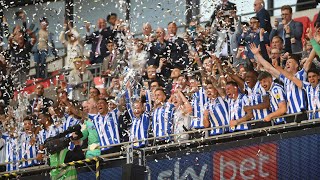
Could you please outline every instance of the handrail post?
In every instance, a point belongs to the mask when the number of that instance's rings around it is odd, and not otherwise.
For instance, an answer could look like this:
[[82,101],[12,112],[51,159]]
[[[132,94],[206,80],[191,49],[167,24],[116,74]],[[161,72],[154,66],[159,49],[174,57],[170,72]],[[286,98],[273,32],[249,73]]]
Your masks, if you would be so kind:
[[125,147],[127,147],[126,155],[127,159],[127,164],[133,164],[133,144],[129,144]]

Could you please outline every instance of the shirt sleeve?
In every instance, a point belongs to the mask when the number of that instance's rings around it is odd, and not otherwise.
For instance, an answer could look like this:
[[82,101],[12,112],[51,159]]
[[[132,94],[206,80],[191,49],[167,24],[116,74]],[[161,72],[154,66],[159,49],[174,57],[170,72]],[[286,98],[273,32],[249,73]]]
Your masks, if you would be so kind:
[[286,77],[282,74],[280,74],[279,79],[282,83],[286,83],[285,82]]
[[307,87],[311,84],[309,82],[303,81],[303,89],[306,90],[307,90]]
[[278,87],[273,89],[273,93],[274,97],[278,103],[279,103],[286,100],[286,97],[283,89]]
[[296,77],[302,81],[306,81],[307,76],[306,78],[307,74],[306,72],[303,68],[299,71],[298,72],[296,75]]

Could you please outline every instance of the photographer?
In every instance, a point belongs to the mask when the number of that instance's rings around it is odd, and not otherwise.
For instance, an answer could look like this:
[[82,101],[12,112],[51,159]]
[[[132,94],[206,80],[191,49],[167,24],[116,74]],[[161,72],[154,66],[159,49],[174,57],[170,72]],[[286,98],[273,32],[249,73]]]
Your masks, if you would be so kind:
[[[56,167],[62,164],[74,161],[76,161],[84,159],[85,157],[82,151],[80,137],[81,139],[82,135],[81,130],[80,132],[81,127],[80,125],[77,125],[70,127],[65,131],[62,133],[58,134],[58,135],[47,139],[44,145],[46,150],[50,155],[49,154],[50,160],[50,166],[52,167]],[[74,166],[65,166],[67,167],[57,168],[50,171],[50,175],[52,180],[61,180],[66,179],[70,180],[77,179],[77,174],[76,170]],[[74,149],[72,151],[67,148],[70,142],[70,141],[75,145]],[[72,133],[72,137],[68,138],[69,137],[64,137],[69,134]]]

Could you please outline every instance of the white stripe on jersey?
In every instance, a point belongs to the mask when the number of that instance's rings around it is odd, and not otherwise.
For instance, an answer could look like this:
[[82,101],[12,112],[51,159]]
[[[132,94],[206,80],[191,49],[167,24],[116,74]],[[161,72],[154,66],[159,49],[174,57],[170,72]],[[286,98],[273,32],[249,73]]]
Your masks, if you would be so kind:
[[[286,98],[285,93],[282,87],[278,84],[277,83],[273,83],[271,86],[270,90],[268,91],[270,98],[270,103],[271,111],[274,112],[279,108],[278,104],[283,101],[286,101]],[[283,118],[277,118],[275,121],[276,124],[280,123],[286,120]]]
[[[297,86],[291,81],[283,75],[281,74],[279,78],[284,84],[285,90],[286,88],[287,99],[288,103],[287,104],[288,107],[287,112],[289,114],[301,112],[302,109],[306,109],[306,107],[305,94],[303,90]],[[306,81],[306,73],[303,68],[302,70],[298,71],[295,75],[298,79],[302,81]]]
[[[174,109],[174,105],[167,102],[162,106],[156,109],[155,110],[153,114],[153,131],[154,137],[166,136],[171,134],[172,132],[173,119]],[[168,139],[170,139],[170,137],[166,138],[161,138],[161,140]]]
[[[88,116],[93,120],[93,122],[98,132],[99,137],[100,141],[100,146],[104,146],[113,144],[117,144],[121,142],[120,141],[118,126],[118,121],[119,113],[118,109],[115,109],[107,114],[106,116],[97,115],[93,117],[92,116]],[[102,151],[112,148],[110,147],[105,147],[100,150]]]
[[15,162],[17,163],[7,164],[6,166],[6,170],[9,171],[15,170],[19,169],[19,163],[15,161],[21,160],[20,159],[19,154],[18,139],[16,138],[7,137],[6,140],[6,162]]
[[191,104],[192,104],[193,108],[193,117],[191,121],[191,128],[199,129],[204,128],[203,121],[203,113],[205,109],[205,105],[208,101],[208,99],[206,95],[205,91],[203,87],[200,87],[199,91],[194,93],[192,97],[193,97]]
[[[263,102],[263,96],[266,96],[267,94],[264,88],[263,89],[259,81],[257,81],[255,85],[252,89],[245,83],[244,88],[245,86],[245,90],[249,93],[248,94],[249,105],[252,106],[257,105]],[[268,109],[254,109],[253,112],[254,118],[255,120],[262,119],[267,116],[270,112]]]
[[308,113],[308,118],[311,119],[320,118],[320,111],[318,111],[320,108],[320,84],[317,84],[317,85],[314,89],[309,82],[305,82],[304,80],[303,85],[303,87],[305,90],[307,94],[308,106],[308,110],[313,112]]
[[[229,121],[227,122],[230,122],[230,120],[237,120],[245,116],[246,112],[244,111],[243,107],[248,105],[248,99],[246,95],[239,93],[237,99],[235,100],[233,99],[229,99]],[[242,125],[237,125],[235,128],[235,130],[248,130],[250,125],[246,124],[240,124]],[[231,128],[230,129],[230,131],[233,131]]]
[[[21,156],[20,158],[28,159],[35,158],[37,154],[37,151],[36,144],[32,145],[30,144],[31,138],[32,140],[32,135],[26,134],[28,133],[23,132],[20,137],[21,152]],[[23,168],[35,165],[36,163],[37,165],[37,160],[31,160],[27,161],[21,162],[21,168]]]
[[[226,125],[228,125],[228,104],[222,97],[218,97],[215,99],[210,101],[210,99],[207,104],[207,108],[209,111],[209,118],[211,127],[216,127]],[[223,133],[223,129],[221,128],[217,129],[216,129],[209,131],[210,135],[215,135]]]
[[[128,112],[132,120],[132,125],[130,131],[130,137],[129,135],[130,141],[143,140],[147,138],[148,138],[148,131],[150,120],[150,112],[149,93],[147,90],[146,95],[146,111],[138,118],[134,116],[132,106],[130,101],[130,97],[128,92],[126,92],[126,104]],[[146,142],[142,141],[138,143],[134,143],[134,147],[140,147],[143,145],[145,145],[145,143]]]

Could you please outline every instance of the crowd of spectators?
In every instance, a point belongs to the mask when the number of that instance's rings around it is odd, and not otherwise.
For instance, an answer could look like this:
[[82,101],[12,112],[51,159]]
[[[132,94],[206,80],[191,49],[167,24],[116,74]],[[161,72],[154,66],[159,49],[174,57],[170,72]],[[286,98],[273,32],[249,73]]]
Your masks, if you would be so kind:
[[[55,99],[50,99],[44,96],[44,85],[37,84],[34,97],[25,110],[27,115],[18,119],[14,111],[21,106],[12,108],[9,104],[15,90],[23,88],[30,67],[30,53],[34,54],[38,77],[47,77],[46,60],[50,50],[53,56],[57,56],[53,40],[55,35],[47,30],[49,23],[47,18],[40,18],[41,29],[35,33],[25,22],[24,27],[16,26],[11,34],[8,29],[8,23],[4,20],[5,37],[8,41],[8,49],[2,49],[0,60],[1,104],[1,131],[4,141],[0,143],[0,152],[7,152],[0,159],[15,163],[6,165],[7,171],[43,164],[45,150],[43,145],[45,140],[77,124],[82,124],[83,142],[82,147],[89,149],[85,152],[87,158],[120,151],[120,147],[111,145],[134,140],[133,147],[137,148],[217,135],[222,134],[310,119],[319,118],[320,99],[319,78],[320,30],[315,23],[315,31],[307,30],[306,39],[302,39],[303,35],[302,24],[292,19],[293,12],[291,6],[285,5],[281,7],[281,18],[272,22],[263,0],[255,0],[253,5],[256,15],[250,18],[249,22],[241,21],[237,14],[237,5],[226,0],[222,0],[215,9],[210,22],[202,26],[195,20],[191,21],[183,34],[177,34],[177,22],[169,22],[167,27],[152,27],[150,23],[145,23],[142,28],[143,36],[135,37],[126,24],[113,13],[108,14],[106,18],[98,18],[96,28],[93,32],[91,23],[85,23],[86,34],[82,35],[66,20],[59,36],[59,40],[67,48],[66,67],[72,69],[63,82],[57,85]],[[103,87],[95,88],[93,73],[86,68],[91,65],[84,63],[88,59],[91,64],[101,64],[100,75],[104,81]],[[285,118],[279,116],[306,111],[311,112]],[[183,132],[212,127],[210,131],[201,131],[188,134]],[[91,46],[89,56],[85,57],[84,46]],[[25,20],[24,12],[20,12],[16,15]],[[252,120],[264,120],[253,123],[244,123]],[[31,158],[31,160],[20,162],[18,160]],[[153,136],[153,141],[144,140]],[[214,128],[227,125],[227,128]],[[68,149],[75,148],[71,143]]]

